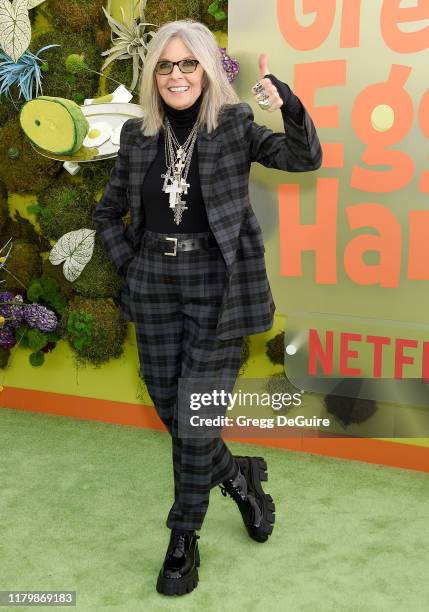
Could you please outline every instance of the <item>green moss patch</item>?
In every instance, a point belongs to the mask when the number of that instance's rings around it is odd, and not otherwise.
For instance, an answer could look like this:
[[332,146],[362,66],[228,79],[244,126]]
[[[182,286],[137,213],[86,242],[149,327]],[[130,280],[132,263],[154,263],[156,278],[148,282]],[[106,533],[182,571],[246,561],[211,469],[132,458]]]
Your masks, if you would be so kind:
[[70,303],[61,321],[61,328],[66,330],[69,342],[76,354],[79,363],[90,363],[97,365],[107,362],[111,358],[119,358],[123,352],[123,344],[126,336],[127,326],[121,315],[119,307],[114,304],[113,300],[97,299],[86,298],[77,296]]
[[42,156],[34,150],[19,124],[19,117],[16,116],[5,123],[0,129],[0,178],[5,184],[9,192],[24,192],[37,193],[51,184],[53,179],[61,171],[61,163]]

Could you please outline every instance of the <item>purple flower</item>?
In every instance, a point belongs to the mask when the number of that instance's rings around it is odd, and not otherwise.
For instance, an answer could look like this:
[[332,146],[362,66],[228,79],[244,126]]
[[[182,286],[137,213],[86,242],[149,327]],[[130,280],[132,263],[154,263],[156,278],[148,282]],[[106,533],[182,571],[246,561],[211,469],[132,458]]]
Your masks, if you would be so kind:
[[10,349],[15,345],[17,341],[13,331],[9,325],[5,325],[4,327],[0,329],[0,347],[6,349]]
[[219,47],[220,52],[221,56],[222,65],[226,73],[229,82],[234,81],[239,71],[239,65],[238,61],[234,59],[229,57],[226,52],[226,48]]
[[[0,315],[7,319],[6,324],[14,329],[20,326],[23,322],[23,299],[21,295],[14,296],[11,292],[0,292]],[[2,302],[10,302],[13,301],[18,305],[8,304],[2,304]]]
[[55,330],[58,324],[57,316],[49,309],[39,304],[30,304],[23,307],[25,321],[30,328],[36,328],[44,332],[50,332]]

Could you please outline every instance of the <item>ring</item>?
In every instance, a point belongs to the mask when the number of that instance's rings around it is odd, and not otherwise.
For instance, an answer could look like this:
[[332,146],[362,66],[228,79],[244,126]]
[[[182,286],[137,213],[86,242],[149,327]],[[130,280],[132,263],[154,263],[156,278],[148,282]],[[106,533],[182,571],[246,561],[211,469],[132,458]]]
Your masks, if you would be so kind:
[[252,88],[252,89],[256,95],[255,96],[259,106],[263,109],[265,109],[271,106],[271,102],[270,102],[266,91],[264,87],[259,80]]
[[262,108],[266,108],[270,106],[272,104],[271,103],[268,96],[265,91],[262,93],[257,93],[256,98],[258,103]]
[[252,88],[256,93],[264,93],[265,91],[265,89],[262,84],[261,84],[259,80]]

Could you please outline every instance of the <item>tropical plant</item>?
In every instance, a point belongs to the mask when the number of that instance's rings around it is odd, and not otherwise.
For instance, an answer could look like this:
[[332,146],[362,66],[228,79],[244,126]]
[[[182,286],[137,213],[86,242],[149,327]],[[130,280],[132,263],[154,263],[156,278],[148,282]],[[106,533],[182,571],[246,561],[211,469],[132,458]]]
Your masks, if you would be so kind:
[[64,275],[68,281],[73,282],[78,278],[85,266],[91,259],[94,247],[94,236],[97,231],[83,227],[82,229],[72,231],[65,234],[56,242],[49,255],[49,261],[54,265],[58,265],[64,262],[63,271]]
[[[130,90],[133,91],[136,86],[145,61],[145,56],[150,38],[156,35],[154,31],[145,32],[146,26],[153,26],[158,27],[157,24],[148,23],[144,22],[144,10],[146,6],[147,0],[140,0],[139,7],[139,24],[134,18],[134,0],[130,0],[130,10],[129,23],[125,25],[125,15],[122,7],[120,7],[122,18],[122,23],[114,19],[110,14],[111,0],[108,0],[107,11],[102,7],[112,31],[111,38],[113,45],[111,48],[101,53],[102,56],[108,56],[101,68],[101,71],[105,70],[113,61],[131,58],[133,61],[133,76]],[[116,33],[116,37],[112,36]]]
[[28,0],[14,0],[11,2],[8,0],[0,0],[0,46],[11,58],[16,63],[29,46],[31,38],[31,25],[28,13]]
[[[0,95],[7,94],[10,96],[10,89],[15,83],[19,88],[19,97],[23,96],[27,101],[39,95],[39,89],[42,94],[41,72],[44,70],[43,63],[40,67],[38,62],[42,62],[38,55],[43,51],[51,47],[60,46],[56,44],[53,44],[42,47],[35,55],[29,51],[25,51],[16,62],[4,52],[0,51]],[[33,88],[35,89],[33,97]]]

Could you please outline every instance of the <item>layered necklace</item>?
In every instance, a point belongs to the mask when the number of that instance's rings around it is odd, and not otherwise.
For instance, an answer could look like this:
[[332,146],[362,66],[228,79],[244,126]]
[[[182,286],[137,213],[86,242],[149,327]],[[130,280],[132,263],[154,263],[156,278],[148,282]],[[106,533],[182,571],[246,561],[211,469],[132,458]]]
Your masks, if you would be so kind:
[[190,133],[185,143],[182,145],[177,141],[170,124],[169,119],[165,116],[165,145],[166,173],[161,175],[164,180],[162,191],[169,194],[169,208],[173,209],[175,222],[178,226],[182,219],[182,215],[183,211],[188,209],[186,202],[181,196],[186,193],[190,185],[186,180],[188,175],[193,151],[197,136],[199,121],[197,120]]

